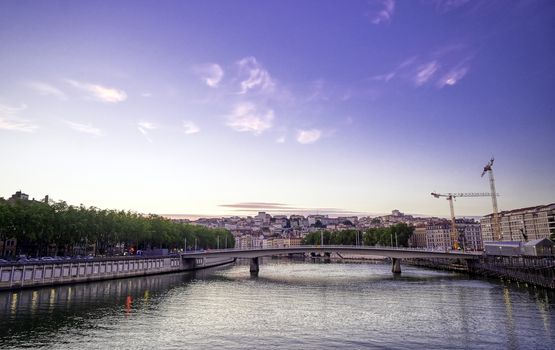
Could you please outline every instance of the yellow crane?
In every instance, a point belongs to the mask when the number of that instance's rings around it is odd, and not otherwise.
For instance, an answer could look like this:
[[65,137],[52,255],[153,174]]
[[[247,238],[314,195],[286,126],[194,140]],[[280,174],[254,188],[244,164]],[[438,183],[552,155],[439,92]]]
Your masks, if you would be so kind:
[[493,172],[493,167],[494,157],[492,157],[490,161],[484,167],[481,177],[482,177],[487,173],[489,174],[489,178],[493,208],[493,223],[492,227],[493,235],[493,239],[500,241],[503,239],[500,225],[499,218],[497,200],[497,195],[495,187]]
[[445,197],[449,203],[450,207],[451,221],[451,242],[453,242],[453,248],[458,250],[459,246],[459,235],[456,226],[454,209],[453,200],[458,197],[489,197],[491,193],[453,193],[441,194],[433,192],[430,194],[436,198]]

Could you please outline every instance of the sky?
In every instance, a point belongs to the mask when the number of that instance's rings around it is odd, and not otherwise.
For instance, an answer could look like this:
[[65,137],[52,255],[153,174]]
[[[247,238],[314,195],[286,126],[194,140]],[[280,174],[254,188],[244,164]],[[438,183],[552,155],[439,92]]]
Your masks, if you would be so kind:
[[[555,39],[555,1],[406,0],[152,1],[0,1],[0,195],[6,198],[19,189],[37,199],[46,196],[73,204],[151,213],[200,216],[251,215],[261,209],[271,213],[349,215],[377,215],[395,210],[418,215],[449,216],[448,202],[431,196],[430,192],[489,192],[488,178],[479,176],[492,155],[500,211],[555,202]],[[455,208],[456,216],[481,216],[492,212],[491,198],[457,198]]]

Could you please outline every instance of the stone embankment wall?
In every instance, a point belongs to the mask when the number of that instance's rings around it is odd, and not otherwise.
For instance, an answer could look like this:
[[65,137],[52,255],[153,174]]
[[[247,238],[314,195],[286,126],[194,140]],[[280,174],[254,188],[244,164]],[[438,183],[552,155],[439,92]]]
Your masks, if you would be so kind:
[[483,276],[503,278],[526,283],[551,289],[555,289],[555,257],[514,256],[510,257],[485,256],[475,260],[462,261],[451,261],[443,259],[406,259],[408,264],[438,269],[453,271],[464,272]]
[[470,273],[494,277],[499,277],[527,283],[551,289],[555,289],[555,257],[529,257],[521,256],[519,257],[486,257],[468,263],[468,268]]
[[193,270],[225,264],[234,261],[230,259],[208,260],[203,258],[195,259],[182,259],[180,255],[174,256],[148,257],[126,258],[111,258],[77,261],[42,262],[34,264],[28,264],[0,265],[0,291],[20,288],[86,282],[167,273]]

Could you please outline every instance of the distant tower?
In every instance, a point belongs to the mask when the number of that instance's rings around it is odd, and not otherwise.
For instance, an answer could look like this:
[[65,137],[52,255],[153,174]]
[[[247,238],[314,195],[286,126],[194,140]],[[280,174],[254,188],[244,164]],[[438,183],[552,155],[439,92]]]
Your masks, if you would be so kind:
[[483,177],[487,173],[489,173],[489,178],[491,193],[493,208],[493,223],[492,227],[493,231],[493,236],[494,240],[503,241],[502,233],[499,220],[498,208],[497,199],[497,193],[495,187],[493,171],[492,166],[493,166],[494,158],[492,157],[490,161],[484,167],[483,171],[481,175]]

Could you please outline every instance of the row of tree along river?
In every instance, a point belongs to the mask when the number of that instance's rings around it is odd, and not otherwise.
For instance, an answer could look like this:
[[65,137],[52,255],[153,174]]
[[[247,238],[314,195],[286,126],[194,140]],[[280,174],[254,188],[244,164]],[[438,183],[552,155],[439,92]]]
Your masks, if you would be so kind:
[[[73,206],[63,201],[52,203],[24,200],[11,201],[0,199],[0,240],[17,239],[17,250],[15,255],[25,254],[34,256],[57,255],[74,255],[77,247],[81,247],[84,254],[105,255],[120,254],[124,252],[165,248],[169,250],[182,249],[186,245],[200,249],[235,247],[234,239],[228,230],[212,228],[175,222],[161,216],[152,214],[144,215],[135,212],[101,209],[95,207]],[[4,243],[0,256],[5,256],[6,245]]]

